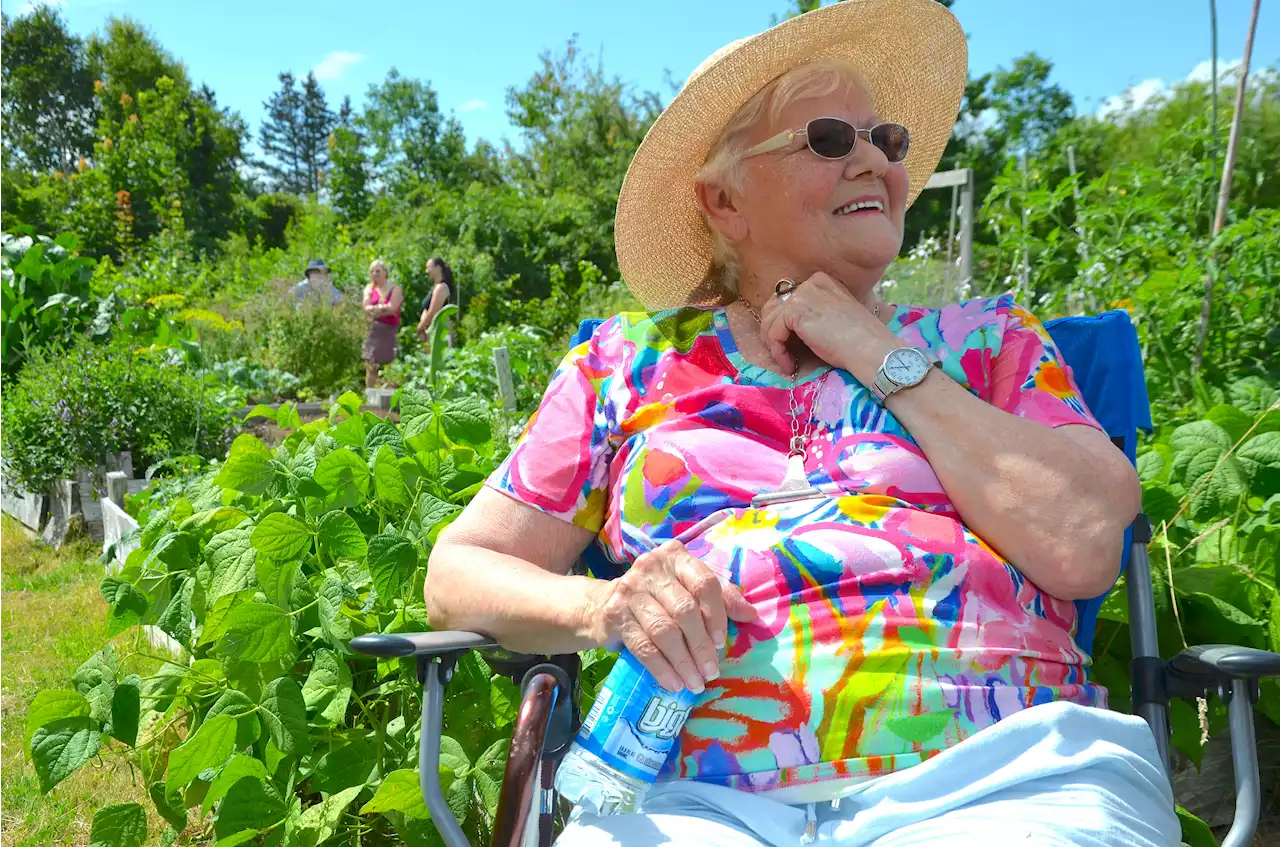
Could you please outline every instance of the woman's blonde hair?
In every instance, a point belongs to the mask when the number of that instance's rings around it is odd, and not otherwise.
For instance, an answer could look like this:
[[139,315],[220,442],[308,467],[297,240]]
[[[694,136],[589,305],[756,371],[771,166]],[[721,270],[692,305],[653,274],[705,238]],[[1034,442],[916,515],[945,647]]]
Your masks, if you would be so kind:
[[[749,133],[766,115],[770,122],[775,121],[788,103],[800,99],[824,97],[845,87],[867,93],[865,82],[856,67],[845,59],[831,58],[816,61],[796,68],[771,81],[742,106],[725,127],[698,174],[697,181],[735,192],[742,191],[744,175],[744,159],[742,155],[749,146],[747,142]],[[739,268],[736,250],[726,237],[707,222],[712,235],[713,260],[710,276],[728,295],[737,296]]]
[[375,268],[380,267],[386,272],[389,279],[389,269],[385,261],[381,258],[376,258],[369,264],[369,273],[372,273]]

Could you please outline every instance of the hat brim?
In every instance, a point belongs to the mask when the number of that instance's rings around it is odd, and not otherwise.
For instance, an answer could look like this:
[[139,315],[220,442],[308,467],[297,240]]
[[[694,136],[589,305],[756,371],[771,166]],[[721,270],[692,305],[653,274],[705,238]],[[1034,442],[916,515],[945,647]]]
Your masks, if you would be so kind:
[[860,70],[880,120],[904,124],[911,133],[911,150],[904,163],[909,175],[908,207],[925,187],[951,136],[967,81],[967,46],[963,30],[953,15],[936,0],[844,0],[790,19],[738,44],[687,83],[650,128],[631,163],[620,192],[615,223],[615,247],[623,280],[639,300],[653,310],[709,302],[719,296],[705,287],[712,262],[712,239],[696,199],[695,180],[724,127],[744,104],[769,82],[793,69],[821,59],[845,59]]

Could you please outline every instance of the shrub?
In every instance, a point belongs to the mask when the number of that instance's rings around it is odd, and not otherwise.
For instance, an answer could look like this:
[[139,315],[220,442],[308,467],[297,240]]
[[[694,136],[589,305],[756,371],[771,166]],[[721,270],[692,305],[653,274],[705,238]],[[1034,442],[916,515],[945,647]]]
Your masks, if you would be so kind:
[[224,455],[233,429],[230,409],[241,401],[202,389],[201,382],[172,361],[172,351],[144,354],[119,341],[101,346],[82,340],[68,349],[45,349],[35,354],[14,384],[6,390],[3,407],[4,458],[18,483],[37,491],[54,479],[72,477],[77,468],[98,466],[108,452],[130,451],[142,467],[174,455],[191,453],[211,457]]
[[[42,692],[28,713],[28,750],[45,791],[101,753],[122,755],[137,766],[157,812],[173,831],[197,831],[231,843],[314,844],[332,837],[334,843],[430,845],[438,843],[416,787],[420,688],[412,660],[378,660],[351,654],[346,643],[356,634],[427,629],[423,592],[427,554],[439,532],[471,497],[497,462],[486,405],[476,397],[439,403],[418,392],[403,393],[399,426],[359,410],[361,397],[346,393],[325,418],[300,427],[294,407],[282,406],[276,422],[291,433],[274,452],[251,435],[240,435],[218,472],[172,489],[179,497],[153,500],[139,542],[120,573],[104,578],[100,589],[110,608],[108,637],[134,632],[136,648],[119,653],[111,645],[87,660],[72,678],[74,690]],[[460,659],[445,714],[444,762],[451,806],[475,843],[487,843],[518,696],[516,688],[473,653]],[[151,651],[136,624],[157,625],[182,645],[182,653],[143,679],[134,674]],[[146,817],[137,803],[100,809],[94,826],[121,816]]]

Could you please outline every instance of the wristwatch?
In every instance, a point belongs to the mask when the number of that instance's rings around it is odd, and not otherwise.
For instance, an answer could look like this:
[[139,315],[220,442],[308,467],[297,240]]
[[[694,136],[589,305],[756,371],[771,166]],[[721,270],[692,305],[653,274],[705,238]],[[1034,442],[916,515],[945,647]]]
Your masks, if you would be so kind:
[[898,391],[917,385],[924,380],[932,367],[940,364],[939,359],[929,348],[907,347],[899,347],[888,353],[878,371],[872,386],[872,392],[879,403],[883,403],[886,398]]

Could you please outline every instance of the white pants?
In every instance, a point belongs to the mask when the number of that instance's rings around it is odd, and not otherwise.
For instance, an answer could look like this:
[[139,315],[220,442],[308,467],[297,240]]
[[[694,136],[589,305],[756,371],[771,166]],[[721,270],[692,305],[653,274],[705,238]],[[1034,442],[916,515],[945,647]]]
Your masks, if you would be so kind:
[[648,846],[695,847],[785,847],[800,844],[807,828],[816,843],[844,847],[912,847],[935,844],[950,847],[989,847],[1018,844],[1058,847],[1177,847],[1181,841],[1171,790],[1148,726],[1141,718],[1065,703],[1052,703],[1021,711],[918,766],[866,782],[833,809],[830,803],[794,807],[746,792],[684,780],[654,786],[637,814],[599,817],[577,812],[556,844],[560,847]]

